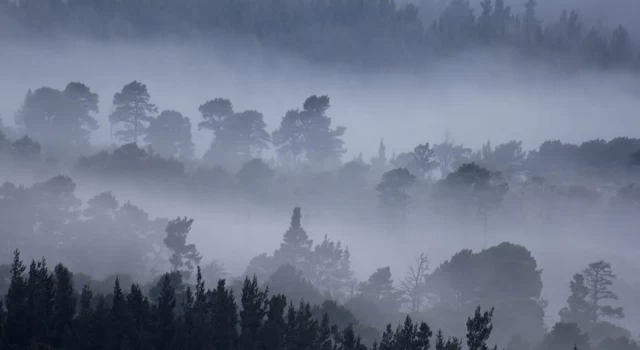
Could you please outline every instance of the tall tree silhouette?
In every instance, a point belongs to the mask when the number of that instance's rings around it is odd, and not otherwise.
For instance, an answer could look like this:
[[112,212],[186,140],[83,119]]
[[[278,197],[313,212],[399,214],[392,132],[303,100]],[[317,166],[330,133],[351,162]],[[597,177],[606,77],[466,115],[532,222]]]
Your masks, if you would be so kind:
[[166,231],[167,235],[164,240],[166,246],[173,251],[170,261],[175,271],[185,267],[187,270],[187,275],[190,275],[195,266],[199,264],[201,260],[201,256],[194,244],[186,244],[187,238],[194,220],[190,219],[177,217],[176,219],[169,221],[166,227]]
[[133,81],[122,88],[121,92],[115,93],[113,99],[113,104],[114,110],[109,116],[109,121],[113,124],[124,124],[124,130],[118,130],[115,135],[125,143],[132,142],[137,144],[139,136],[145,132],[149,122],[153,120],[153,116],[157,111],[157,107],[150,102],[150,96],[146,85],[137,81]]

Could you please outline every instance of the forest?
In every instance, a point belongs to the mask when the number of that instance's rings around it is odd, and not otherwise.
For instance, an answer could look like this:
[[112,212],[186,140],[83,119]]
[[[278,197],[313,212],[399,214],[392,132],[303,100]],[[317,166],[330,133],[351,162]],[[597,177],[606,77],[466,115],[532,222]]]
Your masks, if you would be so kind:
[[[2,346],[11,349],[168,348],[249,349],[488,349],[490,345],[511,350],[534,349],[639,349],[634,333],[640,311],[632,302],[640,293],[632,280],[618,278],[611,262],[597,257],[605,251],[616,251],[606,259],[628,254],[623,248],[637,242],[634,220],[640,207],[640,191],[634,183],[640,169],[640,139],[625,137],[572,144],[552,139],[527,152],[516,140],[473,150],[447,137],[442,143],[422,143],[405,152],[388,155],[384,141],[380,142],[376,156],[366,161],[362,155],[344,163],[346,128],[333,122],[329,95],[311,95],[298,108],[288,110],[270,133],[260,111],[238,111],[230,100],[218,96],[199,105],[200,119],[193,122],[178,111],[157,108],[144,82],[132,81],[113,94],[108,122],[114,144],[104,149],[91,144],[92,133],[99,129],[99,95],[81,82],[71,82],[61,89],[43,87],[28,91],[12,126],[3,126],[0,138],[3,183],[0,189],[2,265],[0,323]],[[424,244],[424,232],[444,232],[480,249],[462,249],[432,268],[430,256],[421,251],[403,272],[392,275],[391,265],[367,266],[370,276],[359,281],[352,266],[353,254],[378,238],[354,235],[345,237],[348,245],[329,234],[309,235],[303,225],[301,203],[314,220],[353,221],[373,235]],[[260,214],[292,212],[287,229],[285,216],[279,218],[280,239],[272,253],[264,251],[245,261],[245,270],[231,275],[220,258],[202,260],[209,245],[225,245],[223,236],[239,235],[228,226],[208,233],[207,243],[194,243],[191,227],[201,219],[217,221],[228,215],[245,222]],[[558,286],[545,286],[567,297],[553,312],[543,294],[543,270],[524,242],[578,240],[598,244],[601,251]],[[152,215],[130,200],[121,203],[115,195],[136,196],[148,204],[167,203],[171,217]],[[213,140],[201,158],[194,154],[193,127]],[[548,323],[549,312],[557,314],[557,322]],[[87,194],[100,186],[113,189]],[[46,261],[60,262],[51,271]],[[399,258],[389,247],[390,259]],[[21,259],[32,259],[28,268]]]
[[[640,203],[640,139],[638,129],[640,49],[634,39],[637,23],[596,20],[581,7],[531,0],[57,0],[0,0],[0,233],[0,350],[8,349],[415,350],[640,350],[640,266],[637,256]],[[611,10],[634,12],[612,1]]]
[[[48,39],[57,36],[69,35],[103,41],[187,40],[227,50],[236,44],[245,50],[274,50],[292,53],[314,63],[341,63],[373,69],[395,67],[421,67],[457,53],[483,49],[504,49],[528,60],[542,60],[569,70],[584,68],[637,70],[640,66],[640,53],[627,27],[633,23],[602,24],[590,19],[583,19],[578,8],[559,9],[554,16],[537,14],[537,0],[525,0],[506,3],[502,0],[452,0],[441,6],[432,6],[430,0],[396,3],[392,0],[219,0],[213,1],[191,0],[122,1],[116,0],[1,0],[0,5],[0,27],[7,37]],[[620,7],[612,3],[611,8]]]

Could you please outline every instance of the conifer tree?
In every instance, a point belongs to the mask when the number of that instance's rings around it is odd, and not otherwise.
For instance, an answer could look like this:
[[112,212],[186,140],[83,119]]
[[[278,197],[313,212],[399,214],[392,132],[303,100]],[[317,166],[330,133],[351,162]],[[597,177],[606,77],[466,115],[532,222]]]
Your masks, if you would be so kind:
[[287,306],[286,296],[281,295],[273,295],[268,302],[268,309],[262,332],[262,345],[265,350],[277,350],[282,349],[284,345],[286,324],[284,317],[284,313]]
[[126,297],[126,304],[129,316],[126,336],[133,349],[143,349],[148,348],[150,344],[149,334],[151,312],[149,302],[146,296],[143,295],[140,287],[136,284],[132,284],[129,292]]
[[20,258],[20,253],[16,249],[11,267],[11,280],[9,289],[5,299],[6,310],[7,308],[5,331],[6,337],[8,344],[20,347],[26,347],[30,339],[28,319],[28,312],[29,308],[27,300],[27,283],[23,275],[27,269],[23,264]]
[[174,252],[170,259],[170,262],[175,270],[178,271],[185,266],[186,270],[186,279],[188,279],[194,267],[200,263],[202,257],[194,244],[186,244],[187,239],[193,223],[195,219],[179,218],[169,221],[166,227],[166,231],[167,235],[164,240],[166,246]]
[[240,336],[240,348],[247,350],[258,350],[260,343],[261,329],[263,325],[263,321],[267,313],[267,291],[260,291],[258,284],[257,277],[254,275],[253,279],[245,278],[241,296],[240,327],[241,331]]
[[174,344],[175,328],[174,311],[176,304],[176,298],[175,291],[171,283],[170,275],[168,273],[163,276],[162,283],[162,288],[157,301],[156,315],[155,340],[155,349],[174,349]]
[[238,322],[237,307],[234,296],[231,290],[226,288],[226,281],[222,278],[215,289],[210,292],[210,298],[212,305],[211,315],[212,313],[211,327],[217,331],[212,334],[212,341],[214,349],[232,349],[236,347],[238,343],[238,333],[237,326]]
[[[492,320],[494,309],[481,313],[480,307],[478,306],[475,311],[474,317],[467,320],[467,345],[470,350],[489,350],[487,343],[493,329]],[[497,346],[493,348],[496,350]]]
[[126,325],[128,321],[127,318],[127,307],[124,295],[120,285],[119,277],[116,278],[113,290],[113,295],[111,303],[110,318],[110,337],[114,348],[120,347],[123,343],[125,337]]
[[594,324],[598,322],[600,316],[612,318],[624,318],[624,312],[622,307],[613,307],[610,305],[603,305],[603,301],[614,300],[618,300],[618,296],[610,289],[616,276],[613,272],[610,264],[602,260],[590,264],[583,272],[585,283],[589,291],[589,297],[591,305],[590,309],[591,313],[591,322]]
[[279,266],[285,264],[290,264],[308,275],[309,275],[309,258],[313,241],[308,236],[301,224],[301,208],[299,207],[294,208],[289,229],[285,233],[279,249],[274,255]]
[[94,322],[95,316],[92,307],[93,293],[89,285],[84,285],[81,292],[80,299],[80,310],[74,322],[77,336],[75,343],[78,348],[87,349],[94,349],[96,340]]
[[53,312],[55,292],[54,287],[53,277],[49,272],[46,263],[44,258],[38,262],[32,261],[28,274],[27,285],[28,321],[31,342],[44,344],[48,342],[52,326],[51,323]]
[[76,298],[74,294],[72,273],[62,264],[58,264],[54,269],[55,290],[55,294],[53,314],[53,331],[54,337],[51,342],[51,345],[56,348],[62,348],[65,344],[69,344],[71,340],[71,335],[76,306]]
[[114,111],[109,116],[109,121],[113,124],[124,123],[124,130],[120,130],[115,134],[118,138],[127,143],[132,142],[136,144],[139,136],[145,132],[148,124],[152,119],[157,110],[156,106],[150,102],[150,97],[146,85],[137,81],[133,81],[123,87],[121,92],[114,94],[113,101]]

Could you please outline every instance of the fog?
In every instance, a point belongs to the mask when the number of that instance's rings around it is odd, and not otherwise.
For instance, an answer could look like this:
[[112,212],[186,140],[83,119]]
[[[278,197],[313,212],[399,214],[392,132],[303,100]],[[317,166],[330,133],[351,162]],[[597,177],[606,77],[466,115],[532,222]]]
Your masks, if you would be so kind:
[[[463,249],[472,249],[475,254],[506,241],[528,248],[542,272],[542,297],[549,302],[543,318],[548,329],[561,320],[557,312],[566,306],[571,278],[596,260],[609,261],[618,276],[619,295],[628,317],[614,322],[630,330],[635,338],[640,321],[636,304],[623,296],[640,296],[640,263],[637,258],[636,215],[619,213],[607,206],[620,188],[637,180],[637,168],[625,165],[592,177],[574,163],[551,176],[561,189],[577,183],[603,196],[594,202],[581,197],[574,202],[537,198],[526,191],[517,175],[509,179],[509,191],[499,209],[485,216],[485,224],[460,203],[439,205],[429,197],[447,177],[445,171],[420,175],[410,208],[402,213],[402,228],[397,227],[397,217],[387,218],[380,209],[376,187],[383,173],[403,167],[384,163],[384,172],[367,177],[364,191],[346,199],[341,197],[349,186],[335,182],[324,183],[301,170],[276,169],[270,192],[253,198],[251,190],[210,195],[189,188],[192,174],[213,140],[211,131],[197,129],[202,119],[197,107],[216,96],[230,99],[236,111],[255,109],[263,113],[269,134],[275,130],[288,110],[300,108],[310,95],[329,95],[331,124],[346,126],[344,164],[362,153],[365,163],[377,155],[381,138],[385,140],[387,156],[413,151],[417,144],[452,142],[478,151],[489,140],[493,146],[521,139],[523,151],[536,150],[548,139],[576,145],[595,139],[611,140],[617,137],[639,138],[640,77],[623,70],[603,71],[579,68],[570,71],[536,60],[527,60],[507,50],[475,50],[435,59],[423,69],[382,68],[376,71],[352,66],[310,63],[291,53],[244,47],[236,42],[212,47],[193,42],[95,42],[71,36],[47,41],[5,39],[0,44],[0,114],[5,125],[14,126],[13,117],[25,99],[26,92],[46,86],[62,90],[69,81],[83,82],[99,95],[98,129],[91,137],[93,149],[81,150],[88,155],[123,144],[111,137],[108,116],[112,111],[112,96],[133,79],[145,83],[158,110],[175,109],[191,119],[196,158],[176,183],[157,181],[142,175],[124,179],[107,174],[83,173],[79,167],[58,167],[40,164],[38,169],[11,165],[4,167],[0,179],[28,187],[61,173],[71,176],[76,186],[74,194],[85,204],[98,193],[111,191],[120,205],[129,201],[149,214],[149,219],[186,216],[195,220],[188,238],[202,255],[202,263],[221,262],[230,276],[243,276],[252,257],[277,250],[290,223],[292,208],[302,206],[302,225],[314,243],[321,244],[324,234],[350,248],[352,272],[358,281],[364,281],[380,267],[390,266],[396,285],[403,279],[407,268],[421,252],[429,256],[431,271]],[[551,223],[534,220],[518,211],[522,202],[558,214]],[[535,169],[528,169],[522,177],[527,179],[557,164],[550,161]],[[94,269],[98,278],[107,277],[110,265]],[[272,148],[261,155],[265,160],[278,158]],[[65,263],[87,268],[69,258]],[[343,167],[328,169],[333,176]],[[299,188],[313,194],[297,195]],[[9,263],[9,253],[0,262]],[[476,159],[470,153],[464,161]],[[602,187],[618,186],[605,192]],[[121,260],[112,263],[120,268]]]
[[101,127],[94,135],[93,144],[104,146],[110,143],[108,115],[111,111],[111,96],[129,81],[138,80],[148,85],[152,101],[161,109],[176,109],[192,119],[196,154],[201,157],[211,142],[210,134],[197,131],[197,123],[201,121],[197,107],[207,100],[217,97],[229,98],[237,110],[254,109],[264,113],[268,130],[273,131],[287,110],[299,108],[306,97],[315,94],[328,94],[331,98],[330,114],[335,124],[346,126],[347,160],[362,152],[366,158],[372,156],[381,138],[385,140],[390,152],[404,152],[425,141],[441,142],[447,133],[468,147],[477,148],[489,139],[496,144],[514,139],[522,140],[524,149],[532,149],[545,140],[554,139],[575,143],[597,138],[610,139],[620,135],[637,136],[627,133],[640,125],[636,112],[639,108],[640,80],[623,73],[596,73],[588,71],[566,76],[538,63],[520,63],[507,52],[472,52],[436,61],[424,71],[407,73],[389,69],[371,73],[343,67],[317,67],[287,54],[277,54],[268,50],[244,50],[241,45],[207,48],[197,45],[179,44],[171,41],[151,44],[98,44],[76,39],[60,40],[46,43],[5,42],[1,51],[2,94],[7,102],[0,107],[5,124],[11,125],[15,111],[20,107],[27,90],[43,86],[60,87],[71,81],[82,81],[100,95],[100,113],[97,118]]

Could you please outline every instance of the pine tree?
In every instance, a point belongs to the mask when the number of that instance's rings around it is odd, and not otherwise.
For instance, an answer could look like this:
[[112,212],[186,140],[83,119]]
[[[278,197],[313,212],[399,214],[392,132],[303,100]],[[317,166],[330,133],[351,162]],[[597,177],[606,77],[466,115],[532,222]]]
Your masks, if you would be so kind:
[[156,319],[155,346],[156,349],[174,349],[174,344],[175,328],[174,311],[176,304],[176,300],[175,291],[171,284],[170,274],[165,274],[162,280],[162,288],[157,301],[157,306],[155,318]]
[[11,267],[11,278],[9,290],[5,298],[5,303],[7,311],[6,318],[5,333],[8,344],[16,346],[20,348],[25,348],[30,340],[28,312],[29,309],[27,295],[27,282],[23,276],[26,270],[26,268],[20,259],[20,253],[16,249]]
[[319,350],[333,350],[333,340],[332,342],[333,335],[338,331],[333,327],[331,326],[330,321],[328,315],[324,313],[321,320],[318,332],[317,342],[314,347]]
[[49,272],[44,258],[38,262],[32,261],[28,274],[27,285],[28,321],[30,329],[31,342],[38,343],[47,343],[52,330],[52,320],[55,294],[53,277]]
[[216,330],[212,335],[212,341],[214,349],[234,349],[238,343],[238,333],[237,326],[238,322],[237,309],[237,305],[232,291],[226,288],[226,281],[222,278],[218,283],[217,287],[210,294],[210,298],[212,305],[211,316],[211,327]]
[[149,302],[146,296],[143,295],[140,287],[136,284],[132,284],[129,292],[126,297],[126,304],[128,311],[128,320],[126,336],[133,349],[145,349],[150,346],[149,331],[150,327],[151,311]]
[[257,277],[254,275],[253,279],[245,278],[241,297],[240,326],[241,330],[240,337],[240,348],[246,350],[257,350],[259,346],[261,331],[265,317],[267,313],[267,291],[260,291],[258,284]]
[[210,306],[206,290],[205,289],[205,281],[203,280],[200,267],[198,265],[194,298],[194,322],[192,334],[192,340],[194,344],[200,344],[203,349],[208,348],[210,343],[210,327],[209,316]]
[[194,267],[200,263],[202,257],[201,256],[194,244],[186,244],[187,239],[193,223],[194,219],[181,218],[179,217],[168,222],[165,230],[167,235],[164,239],[164,244],[174,252],[170,259],[170,262],[176,271],[184,267],[188,270],[184,271],[187,276],[184,276],[188,279]]
[[[467,322],[467,345],[470,350],[489,350],[487,343],[493,329],[492,320],[494,309],[481,313],[480,307],[477,307],[473,318],[469,318]],[[495,346],[494,350],[498,348]]]
[[280,248],[275,252],[274,256],[278,262],[277,265],[280,266],[286,264],[290,264],[301,271],[308,276],[310,266],[309,262],[313,241],[308,236],[301,224],[301,208],[299,207],[294,208],[289,229],[285,233],[283,237],[283,241],[280,245]]
[[61,348],[70,342],[76,306],[76,298],[74,294],[72,273],[62,264],[58,264],[54,269],[55,291],[54,307],[53,311],[54,337],[51,342],[51,345],[56,348]]
[[[91,327],[94,337],[91,339],[94,345],[94,349],[98,349],[103,350],[112,348],[109,346],[112,344],[111,331],[112,322],[111,321],[111,309],[109,308],[104,295],[100,294],[97,297],[97,304],[95,308]],[[120,344],[116,345],[120,347]]]
[[286,296],[276,295],[269,298],[268,305],[267,317],[262,330],[261,342],[263,345],[263,349],[268,350],[279,350],[283,348],[286,325],[284,317],[284,313],[287,306]]
[[575,274],[572,281],[570,283],[570,289],[571,293],[567,300],[567,307],[560,310],[559,315],[563,322],[570,323],[572,322],[577,324],[581,327],[585,327],[592,320],[593,311],[591,310],[592,306],[587,299],[589,296],[589,289],[585,284],[585,279],[583,274]]
[[133,81],[123,87],[121,92],[114,94],[113,101],[114,111],[109,117],[109,121],[113,124],[124,124],[125,129],[116,132],[116,136],[125,142],[132,142],[137,144],[138,136],[145,132],[147,125],[152,119],[152,115],[157,112],[157,107],[150,102],[150,97],[146,85],[137,81]]
[[75,342],[77,348],[84,349],[94,349],[97,338],[95,335],[94,318],[95,316],[92,307],[93,293],[89,285],[84,285],[80,297],[80,309],[75,321],[75,326],[77,338]]
[[126,325],[128,321],[127,312],[127,308],[124,295],[120,285],[119,277],[116,278],[113,290],[113,296],[111,304],[110,319],[110,335],[112,343],[112,347],[116,348],[120,347],[124,340],[126,331]]
[[615,308],[609,305],[602,305],[602,301],[613,300],[618,300],[618,296],[613,292],[610,289],[616,276],[613,272],[610,264],[601,260],[590,264],[583,272],[585,284],[589,290],[589,297],[591,304],[591,322],[594,324],[598,322],[600,316],[612,318],[623,318],[624,314],[622,306]]
[[4,348],[7,347],[5,334],[4,329],[5,329],[6,315],[2,298],[0,298],[0,348]]

